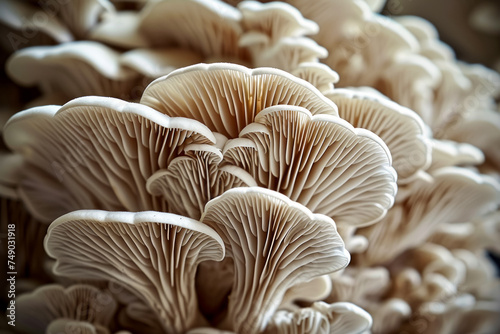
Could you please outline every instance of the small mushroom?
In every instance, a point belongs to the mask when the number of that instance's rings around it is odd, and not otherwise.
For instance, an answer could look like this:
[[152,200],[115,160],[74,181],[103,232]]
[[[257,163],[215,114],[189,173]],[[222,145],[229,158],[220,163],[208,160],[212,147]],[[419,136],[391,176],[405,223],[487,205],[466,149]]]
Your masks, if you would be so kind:
[[335,84],[339,81],[339,75],[334,71],[324,64],[311,62],[304,63],[303,61],[295,70],[294,69],[291,73],[300,78],[309,82],[314,86],[321,92],[326,95],[332,92]]
[[370,329],[372,322],[372,318],[367,312],[353,304],[342,302],[331,304],[327,304],[323,302],[317,302],[308,308],[303,308],[293,313],[285,311],[278,311],[273,318],[268,330],[264,333],[289,334],[331,334],[335,333],[360,334]]
[[232,291],[229,297],[227,316],[221,326],[239,333],[258,333],[266,329],[288,288],[316,277],[342,269],[349,263],[349,256],[344,247],[342,240],[337,233],[334,221],[323,215],[313,214],[305,207],[292,201],[285,196],[267,189],[255,187],[231,189],[207,203],[201,221],[216,230],[224,241],[228,257],[234,260],[234,279]]
[[50,225],[45,242],[46,252],[57,260],[53,270],[56,274],[71,278],[113,281],[123,285],[143,301],[157,317],[165,332],[174,333],[183,333],[189,329],[207,323],[199,313],[195,285],[196,266],[205,260],[220,261],[224,256],[224,244],[218,234],[211,228],[197,221],[177,215],[152,211],[138,213],[83,210],[70,213],[59,218]]
[[162,196],[168,206],[169,212],[186,216],[195,219],[199,219],[207,202],[231,188],[249,186],[258,186],[250,174],[243,169],[233,166],[220,166],[223,157],[221,151],[214,146],[203,144],[193,144],[185,147],[184,151],[185,155],[173,159],[166,169],[157,170],[147,181],[146,186],[149,193],[155,196]]

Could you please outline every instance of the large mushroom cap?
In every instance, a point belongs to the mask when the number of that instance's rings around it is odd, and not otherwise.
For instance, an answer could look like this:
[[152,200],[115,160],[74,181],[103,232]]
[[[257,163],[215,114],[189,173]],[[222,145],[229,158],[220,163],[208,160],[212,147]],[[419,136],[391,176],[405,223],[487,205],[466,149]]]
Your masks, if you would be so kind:
[[240,167],[248,171],[254,178],[259,186],[281,192],[314,212],[321,213],[331,217],[340,225],[365,226],[376,222],[382,218],[393,203],[396,190],[396,173],[391,166],[391,156],[387,147],[379,137],[364,129],[354,129],[352,125],[338,117],[330,115],[313,115],[302,107],[278,105],[264,109],[256,117],[254,122],[241,131],[239,138],[227,142],[224,151],[224,159],[228,164]]
[[150,211],[138,213],[83,210],[70,213],[59,218],[50,225],[45,242],[46,252],[57,260],[53,270],[56,274],[72,278],[113,281],[123,285],[143,301],[157,317],[162,325],[164,331],[171,333],[182,333],[188,329],[204,323],[198,310],[196,293],[194,288],[197,265],[205,260],[220,261],[224,256],[224,244],[218,234],[211,228],[197,221],[184,217],[171,214]]
[[254,121],[255,116],[266,107],[281,104],[301,106],[309,110],[314,114],[330,114],[337,115],[337,107],[314,87],[309,83],[281,70],[269,68],[260,68],[252,70],[239,65],[222,63],[208,65],[198,64],[177,70],[166,76],[156,80],[147,87],[140,102],[171,116],[178,116],[196,119],[208,126],[212,130],[234,139],[244,127]]
[[228,313],[224,325],[239,333],[258,333],[265,329],[272,315],[279,305],[287,289],[294,285],[343,268],[348,264],[350,258],[332,220],[324,215],[313,214],[305,207],[292,201],[285,196],[267,189],[253,187],[231,189],[207,204],[201,221],[216,230],[224,241],[228,256],[234,259],[234,282],[228,305]]
[[63,106],[50,106],[33,108],[20,113],[10,119],[5,128],[4,137],[9,148],[24,158],[25,166],[22,171],[22,177],[18,186],[20,195],[32,213],[42,221],[50,221],[67,212],[83,208],[87,209],[126,210],[136,211],[162,208],[164,204],[157,198],[152,197],[146,190],[146,180],[156,171],[165,167],[190,143],[212,143],[216,141],[211,131],[202,124],[193,120],[178,118],[171,118],[143,105],[126,102],[118,99],[99,97],[83,97],[69,102]]

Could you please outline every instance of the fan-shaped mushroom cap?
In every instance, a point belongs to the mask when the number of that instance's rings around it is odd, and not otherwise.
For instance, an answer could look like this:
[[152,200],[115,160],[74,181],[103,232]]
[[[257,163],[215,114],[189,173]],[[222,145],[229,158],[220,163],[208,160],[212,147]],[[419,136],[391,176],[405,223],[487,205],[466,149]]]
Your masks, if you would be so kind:
[[357,128],[363,128],[371,131],[381,138],[388,147],[391,153],[394,167],[398,174],[398,181],[405,180],[414,175],[417,171],[427,168],[431,161],[427,130],[421,118],[412,111],[397,104],[387,99],[374,94],[346,89],[335,89],[333,93],[326,95],[339,107],[339,116],[347,121]]
[[349,256],[340,237],[337,233],[334,221],[323,215],[312,214],[308,209],[285,196],[267,189],[252,187],[231,189],[207,204],[201,221],[214,228],[221,236],[226,246],[227,256],[233,258],[235,277],[232,291],[229,297],[228,312],[224,325],[239,333],[257,333],[265,329],[272,315],[279,305],[286,291],[290,287],[318,276],[333,272],[345,267],[349,261]]
[[245,53],[237,44],[242,31],[240,24],[241,14],[237,9],[218,0],[164,0],[149,2],[141,12],[140,32],[149,40],[152,46],[163,47],[180,46],[199,53],[204,57],[217,56],[233,57],[244,59]]
[[385,263],[404,251],[420,244],[434,232],[438,224],[468,221],[473,218],[494,210],[499,203],[500,185],[490,177],[478,174],[472,171],[457,167],[446,167],[435,171],[431,174],[432,178],[431,182],[418,178],[412,186],[409,196],[393,207],[385,218],[377,224],[358,230],[358,234],[366,236],[369,241],[368,250],[358,257],[364,265]]
[[97,42],[85,41],[61,44],[56,46],[33,47],[20,50],[10,57],[6,65],[7,72],[12,79],[20,84],[25,86],[38,85],[44,93],[61,92],[68,100],[85,95],[95,95],[119,97],[126,98],[137,83],[139,76],[136,72],[125,68],[120,65],[119,54],[115,51]]
[[432,151],[432,163],[428,170],[431,171],[444,167],[464,165],[477,165],[484,162],[484,155],[478,148],[466,143],[459,143],[447,140],[431,139]]
[[324,64],[312,62],[308,62],[306,63],[302,63],[294,70],[291,73],[300,78],[309,82],[325,95],[332,92],[335,84],[339,81],[339,75],[329,67]]
[[[241,23],[245,32],[256,32],[263,35],[264,40],[267,40],[266,44],[273,44],[280,39],[286,37],[297,37],[305,35],[316,34],[319,30],[318,25],[313,21],[304,18],[300,12],[294,7],[288,4],[279,2],[274,2],[263,4],[256,1],[244,1],[238,4],[238,8],[242,15]],[[240,45],[244,44],[245,34],[243,34],[240,40]]]
[[155,196],[162,196],[168,206],[168,211],[195,219],[199,219],[207,202],[231,188],[249,186],[258,186],[251,175],[243,169],[233,166],[218,167],[223,157],[221,151],[214,146],[203,144],[194,144],[184,147],[185,156],[178,157],[172,160],[167,169],[158,170],[147,180],[146,187],[149,193]]
[[403,322],[411,316],[412,310],[406,302],[400,299],[392,298],[376,304],[367,309],[373,318],[372,333],[380,334],[391,333],[397,330]]
[[126,49],[133,48],[143,48],[148,46],[148,40],[139,32],[140,16],[134,11],[116,11],[114,12],[106,13],[103,17],[102,21],[92,28],[89,34],[90,39],[104,43],[113,46]]
[[173,48],[167,48],[165,49],[136,49],[123,53],[120,58],[122,65],[129,67],[140,73],[150,79],[155,79],[161,76],[168,74],[176,69],[202,62],[202,57],[198,54],[190,50]]
[[171,333],[181,333],[204,322],[197,310],[197,299],[194,287],[196,270],[199,263],[207,260],[220,261],[224,256],[224,244],[218,234],[209,227],[197,221],[184,217],[171,214],[150,211],[138,213],[83,210],[64,215],[50,225],[45,242],[47,253],[57,260],[54,269],[56,274],[74,278],[116,281],[128,288],[144,301],[157,316],[165,331]]
[[464,116],[461,121],[448,128],[445,135],[449,139],[464,143],[469,143],[477,147],[482,150],[486,157],[486,160],[493,165],[496,169],[500,168],[500,153],[499,149],[500,137],[500,114],[496,111],[484,110],[486,111],[475,111]]
[[337,115],[337,109],[335,105],[309,83],[298,78],[286,72],[269,68],[260,68],[252,70],[239,65],[220,63],[211,65],[199,64],[177,70],[166,76],[158,79],[151,83],[144,92],[141,102],[171,116],[177,116],[191,118],[201,121],[212,130],[230,138],[235,138],[244,127],[253,122],[255,117],[260,111],[269,106],[281,104],[295,105],[305,107],[313,113],[332,114]]
[[320,58],[324,58],[328,55],[328,51],[311,39],[303,37],[289,38],[281,38],[276,44],[263,50],[255,49],[251,48],[253,65],[257,67],[272,67],[291,72],[298,67],[301,63],[308,62],[317,62]]
[[259,113],[255,119],[256,123],[251,124],[240,133],[240,138],[227,142],[224,151],[224,159],[228,164],[240,167],[248,171],[254,178],[259,186],[278,191],[307,207],[312,211],[330,216],[339,224],[357,226],[368,225],[381,219],[392,205],[396,189],[396,174],[391,165],[391,157],[388,149],[380,138],[365,129],[355,129],[348,123],[340,118],[329,115],[312,115],[305,108],[279,105],[267,108]]
[[35,217],[43,221],[50,221],[67,212],[84,208],[97,209],[138,211],[152,209],[161,209],[163,205],[159,198],[153,198],[146,190],[146,180],[159,169],[166,168],[185,146],[191,143],[206,143],[215,142],[215,138],[205,126],[195,121],[181,118],[171,118],[143,105],[124,102],[118,99],[99,97],[84,97],[72,101],[62,106],[49,106],[30,109],[15,115],[5,127],[4,137],[7,145],[15,152],[23,156],[25,163],[18,189],[21,197]]
[[17,319],[19,326],[29,333],[42,333],[48,330],[48,326],[55,320],[60,319],[64,319],[68,321],[87,322],[89,326],[96,325],[100,325],[105,328],[111,325],[117,308],[117,303],[108,292],[102,291],[93,286],[81,284],[78,284],[65,288],[59,285],[46,285],[41,287],[30,293],[19,296],[16,301],[17,311]]
[[316,302],[309,308],[304,308],[292,313],[285,311],[278,311],[274,316],[268,330],[264,333],[303,334],[327,334],[336,333],[359,334],[369,330],[372,324],[372,318],[368,313],[354,304],[342,302],[331,304],[327,304],[323,302]]

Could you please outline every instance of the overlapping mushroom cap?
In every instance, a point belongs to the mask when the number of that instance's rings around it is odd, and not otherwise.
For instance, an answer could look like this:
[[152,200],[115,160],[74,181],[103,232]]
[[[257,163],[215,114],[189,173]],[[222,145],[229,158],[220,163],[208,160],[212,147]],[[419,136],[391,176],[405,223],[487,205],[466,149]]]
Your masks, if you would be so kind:
[[287,289],[295,284],[307,281],[315,277],[342,269],[348,264],[350,258],[332,220],[324,215],[314,214],[303,206],[278,193],[266,189],[254,188],[236,188],[228,191],[207,204],[201,221],[219,233],[226,247],[227,256],[234,260],[234,282],[228,305],[228,313],[224,322],[224,326],[240,333],[259,333],[267,327],[273,314],[278,307]]
[[35,216],[44,221],[50,221],[65,213],[79,209],[138,210],[159,209],[165,206],[160,199],[152,196],[146,191],[146,180],[156,171],[167,166],[182,150],[189,143],[207,143],[216,142],[212,132],[202,124],[193,120],[169,117],[143,105],[135,104],[111,98],[97,97],[84,97],[70,102],[63,106],[46,106],[27,110],[14,116],[5,127],[5,140],[10,149],[23,157],[24,165],[21,180],[17,186],[21,197]]
[[48,254],[57,259],[53,270],[56,274],[77,279],[105,280],[120,283],[139,298],[158,319],[163,331],[171,333],[182,333],[190,328],[204,324],[203,318],[197,311],[197,301],[194,285],[195,276],[198,263],[209,260],[220,261],[224,256],[224,243],[213,229],[199,222],[185,217],[159,212],[146,212],[138,213],[83,210],[74,212],[61,217],[50,225],[45,242]]

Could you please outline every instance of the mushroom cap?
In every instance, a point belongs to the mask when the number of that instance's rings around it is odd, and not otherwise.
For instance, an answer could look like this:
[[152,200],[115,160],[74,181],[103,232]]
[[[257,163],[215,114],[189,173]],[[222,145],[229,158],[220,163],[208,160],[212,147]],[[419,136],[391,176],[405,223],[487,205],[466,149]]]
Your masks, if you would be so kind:
[[403,182],[412,177],[417,171],[426,169],[431,162],[430,149],[428,140],[429,134],[422,120],[416,113],[389,100],[374,94],[346,89],[335,89],[333,93],[326,95],[339,107],[339,116],[357,128],[363,128],[371,131],[381,138],[388,147],[391,153],[394,168],[398,174],[398,181]]
[[319,300],[323,300],[330,295],[332,288],[332,281],[328,275],[325,275],[314,278],[307,282],[301,283],[291,287],[285,294],[279,308],[281,310],[294,311],[300,309],[295,303],[296,301],[303,302],[307,302],[311,303]]
[[325,95],[332,92],[335,84],[339,81],[339,75],[329,67],[325,64],[313,62],[300,63],[297,68],[291,73],[300,78],[309,82]]
[[445,140],[431,139],[432,151],[432,163],[429,167],[428,171],[436,170],[440,168],[452,166],[478,165],[484,162],[484,155],[481,150],[467,143],[458,143],[453,141]]
[[399,254],[424,242],[436,229],[439,224],[447,223],[464,222],[495,210],[500,202],[500,184],[492,178],[460,167],[444,167],[433,172],[430,179],[417,179],[412,186],[408,196],[393,207],[382,221],[377,224],[358,230],[358,234],[363,235],[369,240],[368,250],[357,258],[363,265],[381,264],[393,259]]
[[231,189],[207,203],[201,221],[216,230],[224,241],[228,257],[233,258],[235,278],[228,304],[228,314],[224,325],[239,333],[257,333],[265,329],[288,288],[316,277],[342,269],[348,264],[350,256],[337,232],[333,220],[323,215],[314,214],[304,206],[292,201],[288,197],[270,190],[257,187]]
[[[280,2],[272,2],[264,4],[256,1],[243,1],[238,4],[238,8],[242,14],[241,23],[245,32],[250,31],[255,31],[265,35],[268,39],[271,45],[280,39],[286,37],[297,37],[305,35],[316,34],[319,30],[318,25],[313,21],[304,18],[298,9],[288,4]],[[245,34],[241,37],[244,38]]]
[[166,332],[181,333],[204,322],[197,311],[197,296],[194,288],[197,265],[205,260],[220,261],[224,256],[224,243],[217,233],[211,228],[197,221],[173,214],[150,211],[137,213],[125,212],[112,212],[93,210],[82,210],[67,214],[57,219],[50,225],[45,242],[46,252],[57,260],[53,270],[55,274],[72,278],[114,281],[123,285],[143,301],[155,313]]
[[217,56],[235,57],[245,59],[245,51],[238,47],[238,41],[242,31],[240,23],[241,13],[236,8],[218,0],[164,0],[149,2],[140,13],[141,19],[139,30],[152,46],[163,47],[180,46],[199,53],[204,57]]
[[275,315],[266,333],[301,334],[311,334],[315,333],[319,334],[340,333],[359,334],[369,330],[372,324],[372,318],[368,313],[354,304],[342,302],[331,304],[327,304],[323,302],[316,302],[311,307],[299,309],[293,313],[285,311],[278,311]]
[[54,46],[40,46],[23,49],[13,54],[7,61],[6,70],[9,76],[16,82],[25,86],[38,85],[44,93],[61,92],[68,100],[85,95],[95,95],[119,97],[125,98],[136,84],[138,77],[137,73],[120,65],[119,53],[99,43],[90,41],[80,41],[71,43],[66,43]]
[[168,115],[192,118],[200,121],[212,130],[230,138],[236,138],[241,130],[247,125],[253,122],[256,115],[265,108],[272,105],[285,104],[301,106],[309,110],[314,114],[330,114],[337,115],[337,107],[314,87],[309,83],[281,70],[266,68],[249,69],[235,64],[218,63],[209,65],[205,64],[198,64],[177,70],[152,82],[146,89],[140,102],[154,108]]
[[255,117],[255,123],[248,125],[240,134],[240,138],[228,141],[224,149],[224,161],[228,164],[243,168],[253,176],[259,186],[277,191],[302,204],[312,211],[330,216],[339,224],[358,226],[368,225],[379,221],[393,204],[396,187],[396,173],[391,166],[391,155],[382,140],[368,130],[362,129],[354,129],[352,125],[338,117],[327,115],[313,115],[302,107],[278,105],[264,109]]
[[151,79],[155,79],[168,74],[176,69],[198,63],[202,61],[202,57],[198,54],[190,50],[174,48],[150,49],[142,49],[139,48],[123,53],[120,58],[121,64],[134,70]]
[[185,147],[184,151],[185,155],[173,159],[166,169],[157,170],[147,181],[146,186],[149,193],[155,196],[162,196],[168,206],[168,211],[195,219],[199,219],[207,202],[231,188],[249,186],[258,186],[250,174],[243,169],[233,166],[220,166],[223,156],[219,149],[214,146],[203,144],[192,144]]
[[90,39],[109,45],[120,48],[131,49],[148,47],[148,40],[139,32],[140,16],[134,11],[116,11],[111,13],[107,13],[103,16],[101,21],[90,30],[89,35]]
[[19,296],[16,301],[16,305],[18,309],[17,319],[19,322],[19,326],[29,333],[40,333],[45,332],[54,321],[59,319],[69,321],[86,322],[89,326],[96,325],[100,325],[105,328],[111,325],[117,309],[117,303],[107,291],[102,291],[95,287],[83,284],[77,284],[66,288],[59,285],[45,285],[30,293]]
[[17,114],[6,124],[4,135],[5,141],[9,148],[24,158],[25,165],[22,171],[22,178],[18,186],[19,194],[33,215],[46,223],[65,213],[82,208],[137,211],[162,208],[161,199],[152,197],[146,190],[146,180],[156,171],[165,167],[190,143],[214,143],[215,139],[210,130],[197,121],[181,118],[171,118],[143,105],[126,102],[118,99],[99,97],[84,97],[71,101],[63,106],[48,106],[30,109]]

